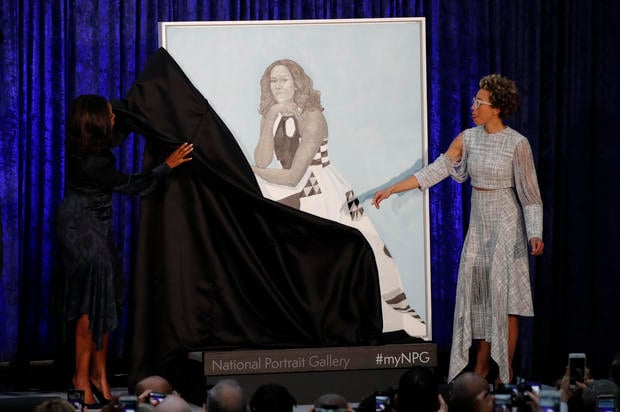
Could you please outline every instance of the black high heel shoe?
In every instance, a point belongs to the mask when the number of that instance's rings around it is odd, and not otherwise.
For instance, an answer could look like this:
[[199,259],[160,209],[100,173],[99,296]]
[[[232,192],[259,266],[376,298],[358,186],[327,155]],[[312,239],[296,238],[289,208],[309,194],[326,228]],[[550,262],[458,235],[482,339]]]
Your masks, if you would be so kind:
[[92,381],[90,381],[91,390],[99,403],[94,405],[104,406],[108,404],[111,400],[111,399],[106,398],[102,392],[98,389]]

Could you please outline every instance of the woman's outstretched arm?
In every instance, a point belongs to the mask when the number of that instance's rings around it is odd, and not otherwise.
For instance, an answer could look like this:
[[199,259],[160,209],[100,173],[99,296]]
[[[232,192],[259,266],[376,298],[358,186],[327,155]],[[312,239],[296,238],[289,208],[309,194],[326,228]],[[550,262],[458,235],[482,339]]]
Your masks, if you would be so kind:
[[[420,183],[415,175],[412,175],[383,190],[376,192],[371,203],[373,205],[379,210],[380,203],[394,193],[398,193],[418,188],[420,188]],[[463,140],[462,132],[453,140],[445,154],[445,155],[452,163],[456,163],[462,156]],[[447,170],[444,175],[448,175]],[[431,165],[427,166],[427,168]]]

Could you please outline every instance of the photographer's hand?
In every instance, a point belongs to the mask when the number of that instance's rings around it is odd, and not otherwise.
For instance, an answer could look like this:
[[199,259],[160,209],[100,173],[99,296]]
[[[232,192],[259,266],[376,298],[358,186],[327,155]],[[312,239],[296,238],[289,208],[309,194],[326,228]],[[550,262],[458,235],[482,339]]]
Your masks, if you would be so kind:
[[530,411],[533,412],[538,412],[540,408],[540,399],[538,395],[534,392],[530,391],[526,391],[525,393],[529,400],[525,403],[530,407]]
[[574,392],[570,388],[570,368],[566,367],[565,373],[560,382],[560,387],[559,387],[561,402],[567,403],[572,396]]
[[141,403],[147,403],[149,399],[149,396],[152,391],[152,389],[146,389],[143,393],[138,396],[138,402]]
[[438,412],[448,412],[448,406],[446,402],[441,394],[438,394],[438,399],[439,407]]

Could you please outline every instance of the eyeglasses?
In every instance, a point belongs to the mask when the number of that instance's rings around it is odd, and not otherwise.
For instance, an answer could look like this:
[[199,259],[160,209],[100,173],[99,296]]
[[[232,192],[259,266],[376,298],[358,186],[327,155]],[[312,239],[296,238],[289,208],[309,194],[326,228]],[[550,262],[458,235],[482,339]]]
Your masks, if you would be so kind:
[[481,106],[479,105],[485,105],[492,106],[492,103],[478,99],[479,98],[474,97],[472,100],[472,108],[477,109]]

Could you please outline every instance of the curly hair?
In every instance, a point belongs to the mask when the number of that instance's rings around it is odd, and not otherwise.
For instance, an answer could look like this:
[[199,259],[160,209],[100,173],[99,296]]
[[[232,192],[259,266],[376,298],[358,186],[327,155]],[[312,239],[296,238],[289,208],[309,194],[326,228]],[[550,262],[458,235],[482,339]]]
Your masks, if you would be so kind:
[[313,81],[299,64],[289,59],[280,59],[269,65],[265,70],[260,80],[261,92],[259,112],[263,116],[276,102],[271,90],[270,79],[272,69],[277,66],[283,66],[287,68],[291,74],[293,78],[296,90],[293,99],[296,104],[304,111],[309,110],[323,110],[320,100],[320,91],[313,89]]
[[507,78],[499,74],[491,74],[482,78],[479,82],[479,87],[490,92],[490,102],[492,106],[500,109],[499,118],[505,118],[516,112],[519,102],[519,93],[514,81]]
[[75,155],[84,155],[93,154],[108,148],[110,145],[113,130],[112,123],[110,118],[108,102],[104,97],[98,95],[88,94],[79,96],[73,101],[69,110],[68,118],[66,124],[66,135],[65,146],[68,153]]

